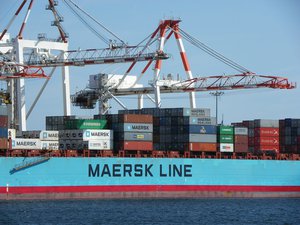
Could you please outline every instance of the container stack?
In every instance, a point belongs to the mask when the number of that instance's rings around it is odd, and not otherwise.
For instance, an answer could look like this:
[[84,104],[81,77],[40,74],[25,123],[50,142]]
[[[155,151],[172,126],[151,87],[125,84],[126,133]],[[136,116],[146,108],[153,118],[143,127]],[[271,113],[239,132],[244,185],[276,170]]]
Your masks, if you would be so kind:
[[47,116],[46,119],[46,130],[51,131],[57,131],[66,129],[65,126],[66,121],[71,120],[77,118],[74,116]]
[[41,131],[39,135],[39,139],[41,140],[41,149],[44,150],[59,150],[59,131],[49,131],[43,130],[45,131]]
[[221,152],[234,152],[234,127],[232,126],[224,126],[222,125],[217,127],[218,141],[218,150]]
[[66,120],[64,125],[66,128],[66,130],[59,130],[59,146],[60,150],[83,150],[87,149],[92,150],[113,150],[113,132],[110,130],[102,129],[106,127],[107,121],[102,119],[70,119]]
[[279,121],[280,141],[280,151],[281,153],[294,154],[300,154],[300,119],[293,119],[290,118],[282,120]]
[[234,127],[234,152],[239,153],[247,153],[249,151],[248,148],[248,128],[246,127]]
[[112,128],[114,132],[114,147],[116,151],[153,151],[153,115],[129,114],[118,114],[116,115],[108,115],[107,117],[109,121],[108,123]]
[[272,151],[279,152],[279,120],[269,120],[261,119],[259,120],[254,120],[254,127],[255,125],[254,132],[254,151],[257,152]]
[[174,153],[181,154],[185,151],[199,152],[202,151],[216,152],[216,117],[210,117],[210,109],[202,108],[195,109],[185,108],[166,108],[162,109],[154,108],[146,108],[141,110],[119,110],[120,114],[128,113],[139,114],[149,114],[153,115],[153,122],[154,126],[153,131],[153,136],[154,150],[159,151],[165,151],[165,153]]
[[217,148],[217,132],[216,125],[199,125],[189,124],[188,131],[188,136],[189,138],[187,139],[188,145],[188,150],[190,151],[211,152],[216,152]]
[[6,150],[8,147],[8,116],[6,115],[0,115],[0,150]]
[[[58,150],[59,148],[59,132],[57,131],[48,131],[44,130],[42,131],[23,131],[22,133],[22,137],[13,140],[12,144],[14,149],[22,147],[22,143],[29,146],[23,149],[32,150]],[[32,147],[34,148],[30,148],[30,144]]]

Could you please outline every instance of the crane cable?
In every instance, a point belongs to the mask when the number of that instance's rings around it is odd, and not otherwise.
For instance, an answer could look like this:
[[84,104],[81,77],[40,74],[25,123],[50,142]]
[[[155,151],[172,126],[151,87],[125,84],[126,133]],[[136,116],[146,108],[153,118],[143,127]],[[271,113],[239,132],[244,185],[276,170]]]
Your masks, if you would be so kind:
[[[86,11],[81,8],[75,3],[71,0],[67,0],[63,0],[72,11],[79,17],[81,21],[91,29],[99,38],[105,42],[105,43],[110,44],[110,41],[108,40],[98,32],[89,25],[83,17],[79,15],[79,13],[73,8],[76,8],[81,12],[92,20],[97,24],[103,29],[114,37],[118,40],[124,45],[126,46],[126,43],[121,39],[114,33],[98,21],[92,16],[86,12]],[[67,1],[68,1],[70,2],[68,3]],[[103,40],[104,38],[105,40],[105,41]],[[73,6],[70,5],[72,4]]]
[[86,26],[100,39],[104,42],[109,45],[109,42],[106,37],[103,36],[98,32],[90,25],[89,25],[81,15],[66,1],[64,0],[63,2],[67,5],[74,15],[78,17],[81,22]]
[[[179,32],[182,36],[185,39],[193,45],[199,48],[208,54],[234,69],[242,73],[252,73],[251,71],[244,67],[231,60],[219,53],[214,50],[203,43],[197,39],[193,37],[181,29],[179,27]],[[173,29],[174,32],[178,32],[176,31]]]

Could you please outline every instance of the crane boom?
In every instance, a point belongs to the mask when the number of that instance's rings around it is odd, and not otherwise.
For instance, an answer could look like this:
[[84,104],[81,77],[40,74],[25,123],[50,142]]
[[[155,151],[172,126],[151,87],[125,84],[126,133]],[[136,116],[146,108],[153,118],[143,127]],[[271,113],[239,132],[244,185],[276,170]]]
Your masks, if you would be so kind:
[[[197,92],[223,90],[221,91],[243,89],[263,88],[282,89],[292,89],[296,87],[296,83],[290,83],[287,78],[272,76],[258,75],[251,73],[247,74],[241,74],[225,76],[219,76],[199,77],[182,81],[166,80],[159,80],[158,83],[161,94],[176,93]],[[154,89],[152,85],[147,87],[115,88],[104,88],[109,91],[103,91],[99,89],[94,90],[90,89],[81,90],[70,97],[74,106],[77,106],[88,109],[95,108],[96,102],[101,98],[112,98],[112,96],[140,95],[145,94],[154,94]]]
[[14,79],[27,78],[48,78],[44,71],[41,67],[35,66],[30,66],[17,63],[13,62],[0,62],[0,80]]
[[110,48],[98,49],[76,50],[71,50],[63,52],[64,57],[59,56],[53,57],[47,57],[44,55],[32,55],[25,61],[27,65],[44,67],[67,66],[82,66],[94,64],[103,64],[122,63],[126,63],[138,61],[145,61],[159,59],[168,59],[169,55],[163,52],[142,52],[142,48],[145,46],[127,46],[123,47]]

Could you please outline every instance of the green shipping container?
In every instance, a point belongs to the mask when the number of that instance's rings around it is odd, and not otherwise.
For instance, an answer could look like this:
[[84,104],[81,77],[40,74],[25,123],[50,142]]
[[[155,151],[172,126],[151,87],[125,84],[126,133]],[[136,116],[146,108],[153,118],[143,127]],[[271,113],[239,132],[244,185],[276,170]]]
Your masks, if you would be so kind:
[[104,129],[106,128],[107,120],[93,119],[76,119],[74,120],[67,120],[65,126],[66,129],[82,129],[80,130],[87,129]]
[[218,143],[234,143],[234,136],[232,135],[219,135],[218,138]]
[[232,126],[218,126],[217,128],[218,134],[223,135],[233,135],[234,133],[234,127]]

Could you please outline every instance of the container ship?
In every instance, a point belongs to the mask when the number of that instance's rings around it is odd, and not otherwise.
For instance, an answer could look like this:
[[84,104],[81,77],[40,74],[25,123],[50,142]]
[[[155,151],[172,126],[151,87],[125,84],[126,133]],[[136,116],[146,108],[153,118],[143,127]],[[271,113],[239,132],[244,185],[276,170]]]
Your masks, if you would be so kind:
[[46,130],[38,131],[23,131],[19,137],[13,129],[7,129],[7,116],[1,115],[0,199],[51,199],[74,198],[174,198],[209,197],[300,197],[300,119],[266,120],[240,121],[227,126],[217,125],[216,118],[210,115],[210,109],[204,108],[191,109],[187,108],[146,108],[138,110],[119,110],[118,114],[96,115],[88,120],[72,116],[46,116]]
[[[57,9],[58,1],[49,0],[46,9],[55,16],[50,25],[57,28],[59,37],[54,39],[48,38],[45,33],[39,33],[36,40],[24,39],[23,32],[34,1],[30,2],[20,30],[12,39],[7,31],[27,3],[23,0],[19,7],[0,35],[0,78],[7,83],[7,91],[0,90],[0,101],[7,106],[7,111],[0,109],[0,199],[44,199],[81,198],[179,198],[212,197],[300,197],[300,119],[265,120],[239,121],[226,125],[217,123],[217,119],[211,116],[210,109],[196,107],[195,91],[221,91],[259,88],[288,89],[296,88],[295,84],[289,82],[287,78],[267,75],[259,75],[227,58],[206,45],[180,28],[180,19],[162,20],[154,31],[137,45],[128,45],[102,24],[71,1],[65,1],[67,7],[100,39],[105,42],[106,47],[101,49],[96,48],[69,50],[69,36],[62,26],[63,18]],[[26,131],[26,121],[49,81],[45,82],[29,110],[25,109],[25,83],[23,79],[38,78],[51,78],[57,67],[61,67],[64,116],[47,116],[44,130]],[[208,77],[193,77],[182,38],[188,41],[195,47],[237,71],[236,75],[216,75]],[[70,93],[69,67],[121,63],[131,63],[125,74],[99,74],[90,76],[89,86],[74,95]],[[175,38],[186,77],[183,81],[178,75],[176,81],[169,72],[166,78],[159,78],[163,60],[169,59],[170,55],[164,51],[165,45],[172,36]],[[188,93],[190,100],[190,108],[161,108],[161,94]],[[110,110],[109,102],[112,98],[125,109],[118,96],[137,95],[139,109],[119,110],[117,114],[106,114]],[[98,102],[99,114],[91,118],[83,118],[72,116],[70,104],[86,109],[93,109]],[[152,64],[154,78],[145,86],[140,81]],[[142,95],[149,95],[156,108],[143,108]],[[133,75],[132,70],[139,61],[147,63],[139,76]],[[91,18],[106,35],[99,34],[86,18]],[[44,72],[43,68],[51,68],[48,77]],[[91,39],[85,34],[83,41]]]

